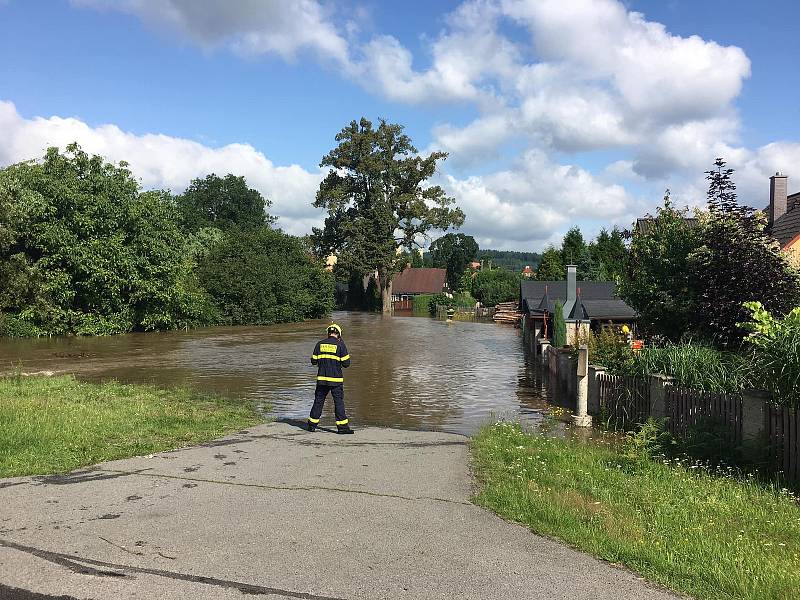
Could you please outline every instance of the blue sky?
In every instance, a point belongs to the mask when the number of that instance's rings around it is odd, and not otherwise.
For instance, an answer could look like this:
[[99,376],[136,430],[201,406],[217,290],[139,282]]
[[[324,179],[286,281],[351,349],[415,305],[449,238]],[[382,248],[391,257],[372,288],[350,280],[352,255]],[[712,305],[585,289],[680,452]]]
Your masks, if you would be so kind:
[[702,172],[721,154],[736,168],[741,199],[761,207],[772,171],[785,170],[800,188],[800,76],[792,37],[800,16],[800,3],[735,1],[497,0],[404,3],[300,0],[290,3],[261,0],[0,0],[0,165],[35,157],[46,147],[77,139],[87,150],[129,162],[144,186],[182,190],[191,179],[211,171],[239,173],[272,200],[282,228],[300,235],[322,220],[310,205],[321,176],[318,161],[333,145],[336,132],[354,117],[383,118],[404,124],[420,150],[444,149],[451,152],[437,179],[468,213],[464,231],[476,236],[481,246],[538,251],[578,223],[590,236],[603,226],[624,225],[656,205],[666,187],[686,204],[700,204],[705,196]]

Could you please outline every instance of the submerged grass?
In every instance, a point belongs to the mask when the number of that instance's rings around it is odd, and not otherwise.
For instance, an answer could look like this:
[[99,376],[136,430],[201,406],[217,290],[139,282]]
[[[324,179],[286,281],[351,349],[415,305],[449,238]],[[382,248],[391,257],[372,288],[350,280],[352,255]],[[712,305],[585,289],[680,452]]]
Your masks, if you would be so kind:
[[508,519],[525,524],[538,533],[552,536],[608,561],[620,563],[658,583],[701,599],[794,599],[800,595],[800,511],[798,499],[788,491],[761,485],[753,481],[715,475],[685,461],[652,460],[609,445],[552,438],[523,432],[518,425],[502,423],[484,428],[474,439],[472,447],[475,472],[481,486],[475,501]]
[[146,385],[129,385],[112,382],[97,384],[79,382],[70,376],[56,377],[17,377],[0,378],[0,477],[62,472],[100,462],[156,452],[203,442],[262,421],[251,404],[199,393],[183,388],[165,390]]

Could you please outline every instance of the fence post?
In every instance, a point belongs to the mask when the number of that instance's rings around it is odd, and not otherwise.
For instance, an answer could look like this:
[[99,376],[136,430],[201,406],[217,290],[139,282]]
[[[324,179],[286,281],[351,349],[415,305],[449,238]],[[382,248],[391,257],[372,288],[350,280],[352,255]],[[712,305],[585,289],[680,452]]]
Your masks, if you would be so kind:
[[674,378],[661,374],[654,374],[649,376],[649,387],[650,415],[655,419],[661,419],[667,417],[666,404],[666,387],[672,385]]
[[576,411],[572,418],[574,426],[583,427],[591,426],[592,418],[587,412],[588,404],[589,369],[588,368],[588,347],[585,345],[581,345],[578,350],[578,356],[576,372],[577,378]]
[[589,377],[588,375],[589,383],[588,391],[587,412],[591,415],[598,415],[600,412],[600,385],[599,376],[605,373],[605,367],[597,365],[589,365]]
[[744,391],[742,395],[742,440],[754,440],[759,438],[764,433],[764,404],[771,399],[769,392],[758,390],[750,389]]

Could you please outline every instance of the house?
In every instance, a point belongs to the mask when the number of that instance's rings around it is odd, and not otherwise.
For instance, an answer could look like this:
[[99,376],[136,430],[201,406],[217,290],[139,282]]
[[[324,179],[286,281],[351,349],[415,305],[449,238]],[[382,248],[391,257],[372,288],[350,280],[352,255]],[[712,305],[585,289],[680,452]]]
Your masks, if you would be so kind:
[[770,195],[769,204],[764,211],[767,215],[767,232],[778,241],[782,249],[789,254],[790,258],[796,265],[800,266],[800,210],[797,209],[800,204],[800,192],[788,195],[788,176],[778,172],[770,178]]
[[523,336],[534,352],[538,352],[539,340],[550,339],[552,332],[552,317],[557,301],[563,305],[563,314],[567,323],[568,339],[573,338],[578,331],[599,330],[606,326],[634,325],[637,319],[637,313],[616,294],[616,282],[577,282],[576,266],[570,264],[567,268],[567,281],[522,281],[520,287],[520,300],[519,309],[523,314]]
[[439,294],[447,291],[447,269],[431,268],[414,268],[408,267],[392,279],[392,297],[394,310],[409,310],[413,309],[412,297],[423,294]]

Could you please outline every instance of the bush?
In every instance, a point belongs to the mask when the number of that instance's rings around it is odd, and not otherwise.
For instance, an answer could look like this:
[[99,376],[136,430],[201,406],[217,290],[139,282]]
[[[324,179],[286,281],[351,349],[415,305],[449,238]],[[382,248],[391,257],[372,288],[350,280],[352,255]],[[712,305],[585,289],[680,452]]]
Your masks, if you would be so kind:
[[745,340],[755,349],[753,362],[756,384],[771,392],[775,402],[792,406],[800,406],[800,307],[792,309],[783,319],[777,319],[758,302],[745,303],[752,316],[751,321],[742,326],[751,331]]
[[299,321],[309,318],[320,318],[333,310],[334,286],[333,277],[307,255],[299,239],[266,227],[255,229],[232,229],[226,232],[223,240],[214,245],[200,264],[198,271],[201,283],[213,299],[224,322],[231,324],[255,324],[260,325]]
[[520,276],[515,273],[502,269],[494,269],[492,270],[484,270],[477,273],[473,281],[472,290],[472,295],[485,306],[491,307],[503,302],[511,301],[519,298],[520,282]]
[[435,306],[434,299],[438,297],[437,295],[429,294],[421,294],[413,297],[413,304],[412,308],[414,313],[419,314],[434,314],[435,310]]

